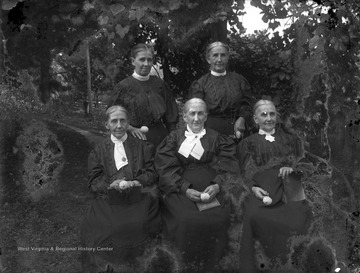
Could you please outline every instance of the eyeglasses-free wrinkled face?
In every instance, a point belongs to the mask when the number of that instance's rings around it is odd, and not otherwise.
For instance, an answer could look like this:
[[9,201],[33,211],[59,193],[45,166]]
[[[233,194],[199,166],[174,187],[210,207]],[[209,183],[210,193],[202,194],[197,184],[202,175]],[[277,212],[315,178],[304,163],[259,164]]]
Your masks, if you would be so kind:
[[266,132],[271,132],[275,127],[277,119],[277,114],[275,106],[272,104],[263,104],[265,105],[261,105],[256,109],[254,117],[254,122],[260,126],[258,127]]
[[115,137],[119,139],[124,136],[129,126],[128,119],[125,112],[118,110],[117,110],[110,114],[108,119],[105,125],[108,130],[110,130],[110,133]]
[[149,50],[142,50],[144,51],[140,51],[137,53],[135,58],[132,58],[132,63],[134,67],[135,72],[140,75],[142,76],[146,76],[150,74],[151,68],[153,64],[153,55],[151,51]]
[[183,115],[184,120],[191,130],[195,133],[199,133],[204,127],[204,125],[207,119],[206,107],[203,103],[197,102],[192,102],[189,106],[187,112]]
[[221,73],[225,71],[226,69],[227,64],[229,60],[229,53],[227,49],[225,47],[221,46],[217,46],[213,48],[212,48],[209,53],[207,57],[207,61],[210,65],[210,70],[215,71],[213,72]]

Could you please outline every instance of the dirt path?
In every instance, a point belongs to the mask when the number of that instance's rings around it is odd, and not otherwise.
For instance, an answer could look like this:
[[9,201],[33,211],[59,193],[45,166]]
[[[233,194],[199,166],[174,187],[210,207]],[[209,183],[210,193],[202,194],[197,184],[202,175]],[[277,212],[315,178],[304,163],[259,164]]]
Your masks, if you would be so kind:
[[[64,164],[57,181],[54,193],[42,198],[38,202],[33,202],[21,196],[8,197],[0,211],[1,223],[0,231],[1,235],[1,257],[0,272],[19,273],[46,273],[59,272],[76,273],[80,272],[80,252],[77,248],[79,247],[79,225],[87,210],[90,201],[92,197],[87,188],[87,157],[90,151],[92,144],[99,140],[99,137],[82,130],[77,130],[54,123],[48,123],[48,128],[57,135],[57,140],[62,144]],[[16,193],[21,191],[12,191]]]

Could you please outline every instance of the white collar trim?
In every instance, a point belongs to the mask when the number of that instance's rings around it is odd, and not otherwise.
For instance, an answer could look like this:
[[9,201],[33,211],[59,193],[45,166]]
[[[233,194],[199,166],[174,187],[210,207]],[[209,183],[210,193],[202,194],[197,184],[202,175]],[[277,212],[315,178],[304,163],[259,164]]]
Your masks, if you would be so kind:
[[212,70],[211,69],[211,74],[215,76],[225,76],[226,74],[226,70],[223,72],[219,73]]
[[139,74],[134,71],[132,75],[135,79],[142,81],[146,81],[150,79],[150,75],[144,76],[139,75]]

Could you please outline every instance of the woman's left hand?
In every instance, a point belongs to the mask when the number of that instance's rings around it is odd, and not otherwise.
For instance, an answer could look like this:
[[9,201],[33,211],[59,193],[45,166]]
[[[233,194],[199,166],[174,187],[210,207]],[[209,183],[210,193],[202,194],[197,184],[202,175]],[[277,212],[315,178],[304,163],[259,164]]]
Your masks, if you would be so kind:
[[209,186],[204,190],[204,193],[206,193],[210,195],[210,199],[208,200],[212,200],[217,194],[218,193],[220,192],[220,188],[218,184],[214,184]]
[[242,138],[244,137],[245,125],[245,119],[243,117],[239,117],[234,124],[234,132],[237,139]]
[[135,187],[141,186],[140,187],[143,185],[137,180],[133,180],[132,182],[133,182],[132,186]]
[[278,176],[283,178],[284,179],[288,177],[288,175],[292,173],[293,171],[294,170],[290,167],[281,167],[279,171],[279,175]]

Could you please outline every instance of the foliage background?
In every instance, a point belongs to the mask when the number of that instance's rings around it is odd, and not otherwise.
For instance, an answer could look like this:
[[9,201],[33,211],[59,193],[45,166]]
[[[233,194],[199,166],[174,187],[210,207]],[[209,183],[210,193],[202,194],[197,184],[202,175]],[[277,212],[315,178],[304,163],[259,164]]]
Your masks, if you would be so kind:
[[[317,221],[313,236],[306,244],[316,243],[315,237],[323,239],[330,247],[333,258],[329,258],[330,267],[343,263],[352,272],[358,272],[360,260],[359,218],[360,176],[360,128],[359,50],[360,28],[359,19],[360,5],[359,1],[326,0],[308,1],[252,0],[251,4],[261,9],[264,22],[268,23],[268,29],[250,35],[246,33],[238,17],[244,13],[244,0],[231,1],[209,0],[138,0],[134,1],[110,0],[68,0],[58,1],[36,0],[2,0],[0,12],[0,104],[1,110],[0,119],[7,124],[9,120],[40,116],[74,126],[99,132],[102,128],[101,107],[117,82],[133,72],[129,58],[130,47],[137,42],[153,43],[157,52],[156,59],[165,81],[170,84],[179,101],[186,99],[187,91],[192,82],[208,71],[203,55],[204,49],[210,41],[219,40],[227,42],[232,49],[229,69],[242,74],[250,81],[255,99],[272,98],[282,116],[282,126],[299,135],[304,141],[307,152],[306,156],[313,164],[315,172],[306,183],[308,197],[313,207]],[[89,92],[95,107],[84,117],[84,102],[89,101]],[[85,56],[89,44],[91,74],[87,74]],[[281,33],[279,27],[281,19],[289,24]],[[8,145],[6,137],[0,141],[2,146]],[[86,83],[91,75],[91,91]]]

